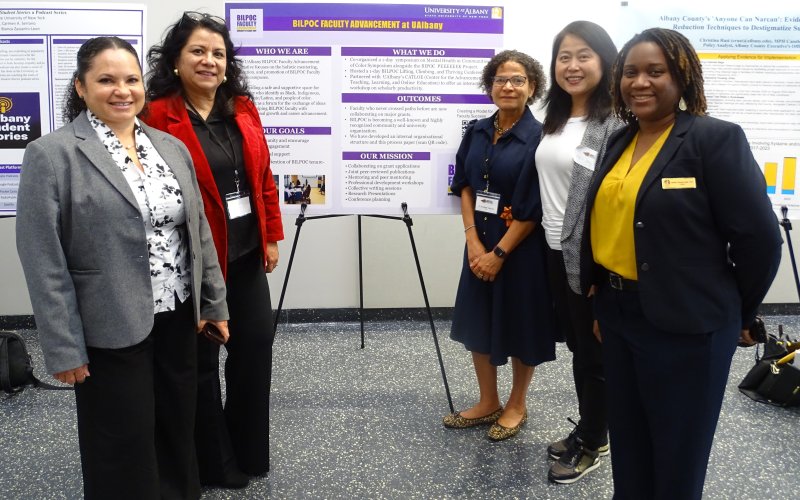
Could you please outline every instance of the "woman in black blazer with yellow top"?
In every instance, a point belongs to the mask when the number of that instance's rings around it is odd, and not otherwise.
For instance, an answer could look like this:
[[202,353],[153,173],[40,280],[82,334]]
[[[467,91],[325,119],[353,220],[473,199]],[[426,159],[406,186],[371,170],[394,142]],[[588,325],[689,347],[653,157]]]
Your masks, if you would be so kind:
[[622,49],[615,64],[613,88],[616,112],[628,125],[609,139],[607,154],[588,194],[586,228],[582,251],[583,291],[596,288],[595,311],[602,337],[607,387],[615,498],[701,498],[707,464],[733,354],[738,341],[752,342],[747,330],[776,273],[780,260],[782,243],[776,218],[766,194],[765,182],[740,126],[707,116],[700,61],[688,40],[675,31],[653,28],[633,37]]

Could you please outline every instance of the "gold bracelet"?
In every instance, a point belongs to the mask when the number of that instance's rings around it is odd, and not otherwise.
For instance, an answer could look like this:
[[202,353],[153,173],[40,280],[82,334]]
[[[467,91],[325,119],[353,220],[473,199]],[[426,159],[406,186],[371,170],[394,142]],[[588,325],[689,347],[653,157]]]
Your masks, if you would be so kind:
[[476,224],[473,224],[464,229],[465,234],[469,229],[476,227]]

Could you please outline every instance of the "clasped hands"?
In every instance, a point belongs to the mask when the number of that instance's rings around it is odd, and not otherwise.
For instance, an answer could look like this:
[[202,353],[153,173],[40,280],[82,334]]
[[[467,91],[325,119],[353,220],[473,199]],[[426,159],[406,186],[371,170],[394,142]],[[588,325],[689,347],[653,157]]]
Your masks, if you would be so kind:
[[468,252],[468,258],[470,269],[477,278],[483,281],[493,282],[503,266],[503,260],[491,251],[487,252],[481,244],[480,247],[470,248]]

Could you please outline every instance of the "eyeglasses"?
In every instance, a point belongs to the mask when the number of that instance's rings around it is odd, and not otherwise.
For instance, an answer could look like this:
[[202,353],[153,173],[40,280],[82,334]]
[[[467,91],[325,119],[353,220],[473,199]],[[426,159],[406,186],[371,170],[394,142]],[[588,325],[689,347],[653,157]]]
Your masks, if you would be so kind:
[[188,19],[193,22],[198,23],[204,20],[208,20],[219,25],[223,28],[227,28],[226,20],[218,16],[200,12],[194,11],[185,11],[179,23],[179,25]]
[[496,76],[492,78],[493,85],[499,87],[504,87],[509,81],[513,87],[519,87],[524,86],[527,80],[527,77],[523,76],[504,77],[500,76]]

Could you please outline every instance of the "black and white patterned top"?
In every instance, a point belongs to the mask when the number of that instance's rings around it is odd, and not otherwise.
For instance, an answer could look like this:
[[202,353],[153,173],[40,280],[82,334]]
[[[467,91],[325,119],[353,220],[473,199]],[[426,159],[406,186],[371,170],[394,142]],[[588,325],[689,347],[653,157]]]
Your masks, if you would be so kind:
[[135,151],[144,171],[140,172],[128,155],[125,148],[111,129],[90,111],[86,111],[89,121],[112,158],[119,167],[131,188],[138,203],[144,224],[149,255],[149,262],[155,313],[175,310],[175,296],[183,303],[191,293],[191,272],[185,226],[185,214],[182,193],[175,175],[153,146],[136,119],[134,127]]

